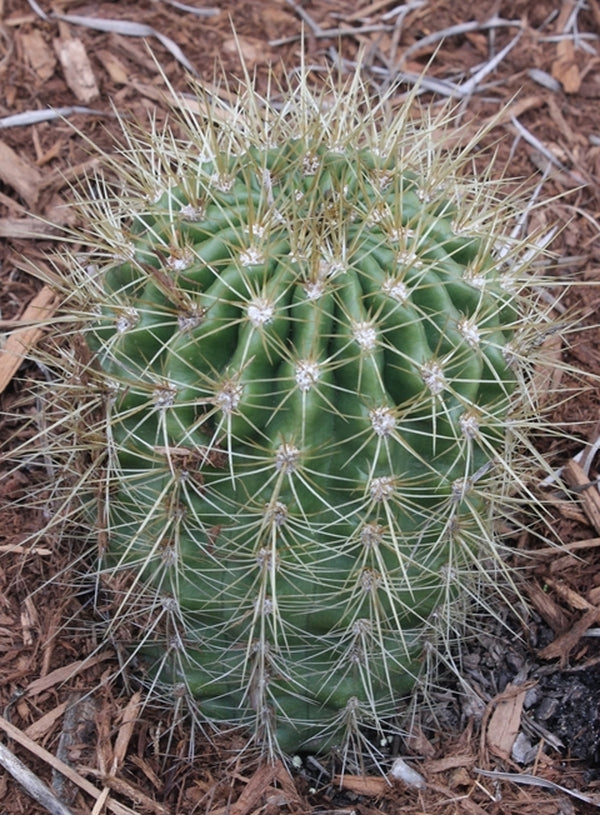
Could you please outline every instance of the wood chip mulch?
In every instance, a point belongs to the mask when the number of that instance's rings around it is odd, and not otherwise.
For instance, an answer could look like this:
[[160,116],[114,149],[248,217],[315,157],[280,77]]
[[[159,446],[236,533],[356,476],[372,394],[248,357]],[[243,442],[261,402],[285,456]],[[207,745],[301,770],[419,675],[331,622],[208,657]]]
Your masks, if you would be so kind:
[[479,697],[458,703],[448,691],[447,720],[437,731],[426,721],[416,722],[404,744],[397,744],[396,777],[337,775],[333,764],[309,757],[300,768],[261,765],[225,735],[212,743],[198,738],[193,760],[185,728],[169,729],[168,713],[144,708],[138,690],[111,679],[118,667],[118,653],[110,647],[96,652],[93,630],[73,627],[80,603],[60,584],[67,556],[53,540],[40,540],[33,551],[24,542],[44,522],[41,506],[18,512],[11,503],[34,490],[33,473],[0,471],[0,814],[8,815],[131,813],[232,815],[405,813],[409,815],[547,815],[596,812],[600,805],[600,503],[598,472],[600,341],[599,320],[600,0],[451,0],[258,0],[87,2],[83,0],[0,0],[0,327],[23,326],[0,350],[0,440],[5,450],[32,430],[26,419],[36,412],[23,380],[33,372],[14,357],[19,345],[27,348],[40,338],[30,319],[52,312],[53,295],[26,272],[27,262],[43,266],[56,226],[70,222],[70,186],[95,165],[90,141],[109,149],[118,127],[111,107],[141,120],[165,110],[166,89],[158,65],[175,90],[185,90],[188,70],[211,86],[217,61],[229,77],[241,76],[240,56],[265,86],[270,69],[280,76],[304,62],[319,67],[340,61],[350,71],[361,50],[373,79],[382,85],[402,76],[409,87],[427,66],[424,95],[434,102],[452,95],[464,121],[480,123],[503,111],[490,136],[512,176],[542,179],[546,204],[538,216],[561,227],[555,245],[561,272],[575,282],[565,306],[581,314],[580,327],[557,352],[587,373],[586,386],[567,376],[561,386],[578,388],[578,396],[557,407],[552,417],[570,439],[547,443],[543,453],[554,468],[562,468],[571,491],[562,493],[552,482],[543,487],[551,533],[562,552],[536,539],[535,529],[515,542],[520,579],[533,611],[520,641],[492,628],[466,650],[463,664]]

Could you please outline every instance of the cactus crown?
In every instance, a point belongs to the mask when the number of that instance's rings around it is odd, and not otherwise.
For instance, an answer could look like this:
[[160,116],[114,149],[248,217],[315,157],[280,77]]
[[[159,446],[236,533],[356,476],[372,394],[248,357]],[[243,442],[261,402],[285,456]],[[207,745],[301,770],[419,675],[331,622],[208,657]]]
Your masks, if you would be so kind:
[[152,689],[189,702],[197,722],[242,724],[270,752],[331,748],[360,753],[364,727],[382,734],[419,677],[423,647],[447,642],[460,598],[477,593],[477,580],[503,561],[495,521],[522,483],[523,440],[538,411],[533,374],[551,316],[530,269],[541,250],[535,241],[511,234],[518,202],[503,199],[491,177],[475,178],[466,173],[479,134],[462,149],[444,149],[451,114],[413,119],[413,99],[393,109],[394,93],[373,102],[358,74],[342,87],[331,77],[323,92],[314,92],[305,73],[279,105],[264,101],[248,81],[232,106],[199,94],[200,113],[183,112],[174,128],[127,129],[123,155],[106,159],[119,181],[94,179],[91,199],[78,201],[87,253],[73,255],[53,281],[64,293],[60,364],[69,374],[46,391],[57,455],[78,478],[68,481],[60,515],[92,527],[99,541],[95,568],[103,587],[116,597],[111,627],[128,639]]

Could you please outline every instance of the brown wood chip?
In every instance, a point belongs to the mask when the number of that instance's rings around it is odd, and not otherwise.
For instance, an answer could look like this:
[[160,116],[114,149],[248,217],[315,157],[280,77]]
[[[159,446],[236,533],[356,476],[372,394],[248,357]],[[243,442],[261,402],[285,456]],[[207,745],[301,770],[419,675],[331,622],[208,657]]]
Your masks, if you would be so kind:
[[23,326],[10,334],[6,343],[0,354],[0,393],[4,391],[30,350],[42,336],[44,324],[54,312],[57,302],[56,294],[46,285],[38,293],[24,311],[19,321]]
[[576,489],[581,495],[583,509],[590,523],[599,534],[600,532],[600,495],[597,484],[589,479],[577,461],[571,459],[565,466],[563,472],[565,480],[571,487]]
[[37,202],[42,182],[42,173],[37,167],[19,154],[5,142],[0,140],[0,179],[14,190],[26,203],[32,210]]

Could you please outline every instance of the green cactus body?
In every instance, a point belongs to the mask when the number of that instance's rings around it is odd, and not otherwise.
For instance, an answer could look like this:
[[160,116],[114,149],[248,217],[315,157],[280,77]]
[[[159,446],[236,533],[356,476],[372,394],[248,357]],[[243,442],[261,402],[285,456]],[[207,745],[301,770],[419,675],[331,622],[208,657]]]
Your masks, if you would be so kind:
[[532,300],[495,254],[499,237],[493,200],[459,178],[456,157],[420,160],[436,139],[403,121],[388,127],[377,112],[361,113],[356,86],[338,94],[326,112],[305,86],[295,114],[266,112],[264,121],[279,123],[267,139],[267,128],[197,123],[190,147],[165,139],[159,147],[160,171],[150,171],[134,151],[133,178],[152,194],[104,204],[120,216],[95,217],[89,228],[102,238],[85,271],[86,339],[94,357],[89,367],[106,397],[102,425],[107,443],[101,471],[99,523],[107,536],[98,571],[106,576],[130,575],[117,617],[142,620],[135,650],[147,667],[149,682],[193,700],[198,718],[247,726],[271,750],[323,749],[347,743],[361,724],[379,730],[418,678],[423,644],[447,624],[447,612],[460,590],[460,575],[490,552],[496,508],[506,494],[507,419],[525,399],[518,346],[531,318]]

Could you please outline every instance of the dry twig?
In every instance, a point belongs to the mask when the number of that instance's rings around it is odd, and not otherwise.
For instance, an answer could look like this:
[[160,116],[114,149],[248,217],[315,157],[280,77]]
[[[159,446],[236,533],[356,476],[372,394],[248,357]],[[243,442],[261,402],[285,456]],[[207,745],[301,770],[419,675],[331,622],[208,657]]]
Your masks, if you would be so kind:
[[72,811],[61,802],[39,778],[20,761],[4,744],[0,743],[0,764],[21,786],[28,794],[52,815],[73,815]]

